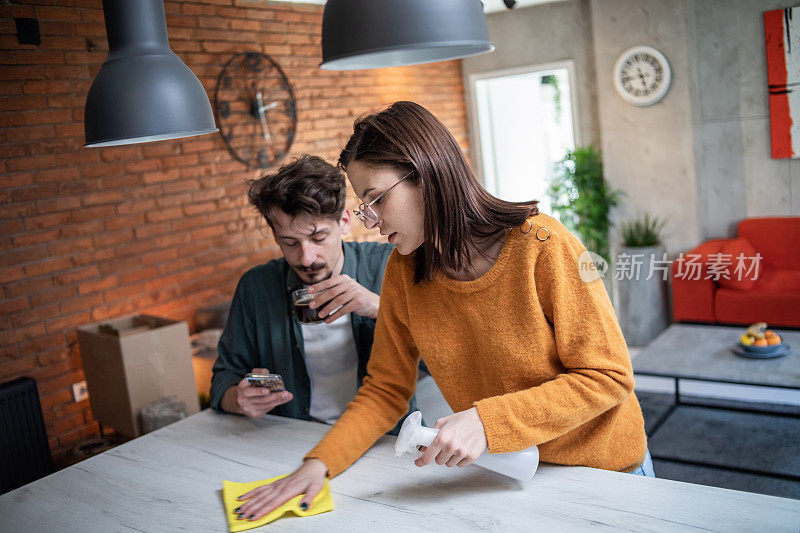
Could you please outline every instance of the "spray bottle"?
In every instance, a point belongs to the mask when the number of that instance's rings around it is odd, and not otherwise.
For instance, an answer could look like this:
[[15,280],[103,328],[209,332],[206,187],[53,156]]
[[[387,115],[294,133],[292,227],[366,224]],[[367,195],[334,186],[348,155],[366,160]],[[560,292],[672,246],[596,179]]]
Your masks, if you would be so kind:
[[[492,454],[485,450],[473,464],[521,481],[529,481],[536,472],[539,461],[539,453],[536,445],[527,449],[515,452]],[[437,429],[429,428],[421,425],[422,413],[416,410],[408,416],[404,422],[398,435],[395,445],[395,456],[399,457],[406,453],[419,454],[418,446],[429,446],[438,433]]]

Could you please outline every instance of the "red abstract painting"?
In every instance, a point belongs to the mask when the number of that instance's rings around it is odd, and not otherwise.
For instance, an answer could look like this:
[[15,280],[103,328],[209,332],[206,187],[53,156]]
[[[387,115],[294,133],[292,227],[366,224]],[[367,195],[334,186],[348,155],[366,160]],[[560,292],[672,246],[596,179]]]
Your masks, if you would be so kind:
[[800,8],[789,8],[764,12],[771,129],[772,158],[800,158]]

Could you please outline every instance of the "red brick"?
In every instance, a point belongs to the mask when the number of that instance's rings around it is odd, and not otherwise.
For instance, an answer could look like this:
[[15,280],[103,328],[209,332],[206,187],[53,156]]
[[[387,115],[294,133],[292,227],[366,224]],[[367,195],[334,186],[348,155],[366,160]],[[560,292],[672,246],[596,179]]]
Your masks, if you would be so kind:
[[171,232],[172,230],[172,224],[169,220],[164,222],[147,224],[136,227],[134,231],[136,239],[142,240],[149,239],[154,236]]
[[183,215],[180,208],[168,208],[166,209],[156,210],[146,213],[146,217],[148,222],[159,222],[161,221],[179,218]]
[[70,390],[64,389],[45,396],[43,394],[40,398],[42,410],[46,411],[57,405],[72,401],[72,395]]
[[[53,283],[57,285],[65,285],[89,278],[99,276],[98,266],[93,264],[87,266],[65,270],[53,276]],[[73,243],[82,241],[80,239],[76,241],[72,241]],[[91,240],[87,238],[82,240],[88,240],[91,244]]]
[[144,284],[140,283],[135,285],[117,288],[112,290],[108,290],[104,292],[104,298],[106,302],[113,302],[122,299],[130,299],[130,298],[144,293]]
[[33,262],[44,258],[47,254],[45,247],[29,247],[31,248],[18,249],[7,251],[0,255],[0,266],[15,266]]
[[[70,80],[74,79],[78,80],[83,79],[91,79],[91,74],[88,67],[84,65],[44,65],[44,78],[56,80],[66,79]],[[81,115],[83,112],[81,109]]]
[[7,141],[12,142],[27,140],[47,138],[55,136],[56,132],[56,128],[51,125],[45,125],[43,126],[38,126],[18,127],[10,129],[6,131]]
[[117,215],[112,218],[105,220],[105,227],[109,230],[113,230],[132,227],[138,230],[138,226],[145,224],[145,215],[142,213],[135,214],[124,216]]
[[[83,94],[60,94],[47,97],[47,108],[73,108],[85,105],[86,96]],[[77,133],[79,134],[84,133],[82,129]]]
[[31,357],[26,357],[24,358],[18,359],[8,362],[0,363],[0,380],[5,381],[19,376],[35,368],[36,362],[35,358]]
[[70,258],[64,257],[51,259],[24,266],[24,271],[26,276],[35,276],[49,274],[72,267],[72,265]]
[[32,233],[28,233],[13,238],[13,240],[15,247],[23,247],[37,244],[53,242],[58,238],[59,232],[58,230],[48,230],[48,231]]
[[3,66],[3,80],[32,80],[41,79],[43,76],[44,70],[42,66],[38,65],[25,65],[21,66]]
[[64,211],[68,211],[80,208],[81,204],[81,200],[80,196],[64,196],[62,197],[52,198],[37,200],[36,205],[39,212],[43,213],[51,213]]
[[60,7],[38,6],[35,9],[36,17],[42,20],[69,21],[80,21],[80,11],[77,9]]
[[61,93],[70,93],[71,90],[75,90],[73,82],[67,80],[63,81],[47,80],[49,81],[25,81],[23,88],[23,92],[26,94],[36,94],[47,95]]
[[50,35],[46,35],[42,37],[41,48],[61,51],[64,50],[86,50],[86,42],[85,38],[77,37],[65,37]]
[[60,212],[62,213],[47,214],[45,215],[29,217],[25,219],[25,225],[27,230],[33,230],[46,228],[57,227],[69,221],[70,216],[70,212]]
[[16,266],[8,268],[0,268],[0,284],[5,284],[19,280],[24,277],[24,272],[22,266]]
[[0,313],[6,314],[24,310],[30,309],[31,307],[30,301],[27,296],[23,296],[10,299],[0,300]]
[[111,232],[105,232],[93,237],[94,246],[100,248],[114,245],[125,242],[129,242],[133,240],[133,231],[129,229],[120,230]]
[[148,184],[160,182],[176,180],[180,177],[180,173],[178,169],[172,169],[168,170],[163,170],[152,172],[148,172],[143,175],[144,182]]
[[67,329],[72,329],[80,325],[86,324],[91,322],[91,315],[87,312],[82,312],[77,314],[63,317],[55,320],[49,321],[45,324],[47,329],[47,333],[61,332]]
[[84,205],[93,205],[115,203],[123,201],[124,197],[121,191],[109,191],[90,193],[83,196],[83,201]]
[[141,264],[146,265],[158,263],[177,257],[177,250],[173,249],[168,249],[147,253],[141,256]]
[[30,301],[33,306],[40,306],[59,301],[66,300],[75,296],[76,295],[76,291],[74,287],[56,287],[54,288],[35,292],[30,295]]
[[104,225],[102,220],[92,220],[87,222],[72,224],[62,227],[61,232],[61,238],[69,238],[95,234],[103,230]]
[[59,136],[81,136],[81,142],[83,142],[84,128],[84,123],[72,123],[58,124],[55,126],[56,130],[56,134]]
[[25,124],[31,125],[38,124],[53,124],[65,122],[70,122],[72,119],[72,114],[70,110],[41,110],[34,113],[26,113],[25,118]]
[[35,323],[40,323],[47,319],[55,317],[59,315],[58,305],[52,304],[47,306],[15,312],[11,317],[15,328],[23,327]]
[[55,159],[53,155],[39,155],[13,159],[6,161],[6,167],[8,171],[30,170],[46,168],[55,166]]
[[16,53],[17,61],[19,65],[27,64],[31,65],[52,64],[60,64],[64,62],[64,55],[61,51],[37,50],[18,50]]
[[105,291],[106,290],[118,285],[118,278],[115,276],[109,276],[104,278],[97,280],[83,282],[78,285],[78,293],[81,295]]
[[43,108],[47,105],[43,96],[7,96],[5,97],[0,97],[0,111],[22,111],[35,110]]
[[74,297],[59,304],[59,309],[62,314],[68,314],[78,312],[78,311],[89,310],[103,303],[103,297],[102,293],[96,293],[85,296]]
[[22,220],[16,219],[14,220],[8,220],[0,222],[0,235],[9,235],[15,233],[21,232],[23,228]]
[[16,328],[5,333],[4,332],[3,341],[12,344],[43,336],[46,334],[45,328],[44,324],[39,323],[29,326],[20,328]]
[[64,53],[64,63],[69,64],[80,64],[101,65],[107,57],[107,53],[103,51],[84,52],[70,51]]
[[[79,177],[79,170],[75,167],[68,167],[60,166],[54,169],[40,170],[36,171],[33,177],[34,181],[38,183],[57,182],[65,182]],[[57,164],[62,165],[57,160]]]

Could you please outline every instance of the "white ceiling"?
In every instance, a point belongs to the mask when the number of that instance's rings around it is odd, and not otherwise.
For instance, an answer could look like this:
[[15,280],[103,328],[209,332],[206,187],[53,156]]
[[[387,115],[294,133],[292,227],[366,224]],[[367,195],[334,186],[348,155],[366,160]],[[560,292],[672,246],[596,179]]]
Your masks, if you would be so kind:
[[[507,10],[502,0],[482,0],[484,4],[484,9],[485,13],[490,13],[503,11]],[[522,7],[563,0],[518,0],[514,9],[522,8]],[[281,1],[312,4],[323,5],[326,0],[271,0],[274,1]]]

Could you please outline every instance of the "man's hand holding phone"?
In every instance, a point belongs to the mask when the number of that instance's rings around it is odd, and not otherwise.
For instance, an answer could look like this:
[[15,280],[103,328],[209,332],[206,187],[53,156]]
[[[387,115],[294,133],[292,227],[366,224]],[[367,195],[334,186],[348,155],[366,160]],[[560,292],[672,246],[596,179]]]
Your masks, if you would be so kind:
[[253,376],[257,374],[269,375],[269,371],[264,368],[256,368],[237,384],[237,403],[240,410],[248,417],[259,418],[276,407],[292,400],[293,396],[290,392],[283,390],[283,383],[279,376],[275,378],[264,376]]

